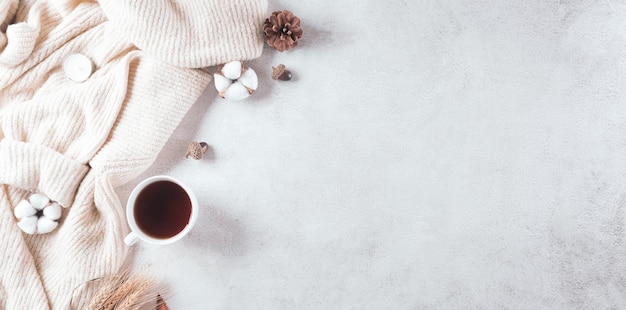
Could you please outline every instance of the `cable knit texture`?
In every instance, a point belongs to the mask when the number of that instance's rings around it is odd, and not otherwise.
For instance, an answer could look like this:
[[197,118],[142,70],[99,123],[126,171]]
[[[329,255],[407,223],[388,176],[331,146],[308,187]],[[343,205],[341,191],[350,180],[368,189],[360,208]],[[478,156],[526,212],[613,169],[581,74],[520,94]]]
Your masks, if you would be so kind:
[[[30,0],[7,0],[0,2],[0,240],[0,309],[55,309],[82,308],[90,294],[86,281],[117,271],[128,253],[122,239],[127,232],[123,205],[115,193],[115,188],[135,178],[153,162],[173,131],[212,78],[200,68],[235,60],[247,60],[259,57],[263,46],[260,30],[267,6],[266,0],[145,0],[141,1],[121,0],[83,1],[69,0],[40,1]],[[17,226],[13,208],[34,193],[42,194],[65,207],[57,230],[45,235],[26,235]],[[62,69],[63,59],[74,53],[82,53],[94,62],[94,72],[85,82],[78,83],[68,79]]]

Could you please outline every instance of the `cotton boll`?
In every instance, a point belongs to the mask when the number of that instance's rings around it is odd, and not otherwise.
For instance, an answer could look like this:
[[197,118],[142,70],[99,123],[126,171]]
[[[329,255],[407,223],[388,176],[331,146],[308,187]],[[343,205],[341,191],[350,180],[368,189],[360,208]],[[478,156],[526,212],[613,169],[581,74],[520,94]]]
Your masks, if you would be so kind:
[[229,79],[234,80],[238,79],[241,75],[242,67],[242,63],[239,61],[232,61],[223,65],[221,69],[221,71],[224,76]]
[[58,222],[55,221],[61,217],[62,211],[62,207],[56,202],[50,203],[50,200],[46,196],[39,194],[34,194],[30,196],[29,201],[23,200],[15,207],[14,212],[15,216],[19,219],[21,219],[17,224],[26,234],[43,234],[51,232],[58,226]]
[[26,217],[35,215],[38,211],[34,208],[32,206],[28,201],[24,200],[23,200],[15,207],[14,212],[14,214],[16,218],[21,219]]
[[218,92],[225,92],[232,83],[232,81],[222,75],[216,73],[215,75],[214,73],[214,81],[215,87]]
[[214,83],[220,97],[234,101],[242,100],[250,96],[258,87],[258,77],[256,73],[253,69],[244,67],[242,61],[233,61],[218,67],[218,71],[214,75]]
[[249,68],[245,70],[245,71],[238,80],[240,82],[245,86],[250,89],[252,90],[256,90],[258,86],[258,78],[255,71],[251,68]]
[[45,217],[40,217],[38,220],[36,225],[38,234],[43,234],[48,233],[52,231],[57,227],[58,223]]
[[37,228],[38,223],[38,219],[37,216],[32,215],[34,216],[29,216],[24,218],[17,223],[18,227],[23,231],[28,234],[34,234]]
[[29,200],[31,204],[35,209],[40,210],[47,206],[49,202],[49,198],[44,195],[38,194],[34,194],[30,196]]
[[61,216],[62,211],[61,206],[57,203],[53,203],[48,206],[44,208],[43,213],[44,216],[51,220],[58,220]]
[[228,89],[225,94],[225,98],[229,100],[236,100],[234,101],[242,100],[248,97],[250,94],[248,90],[242,83],[238,81],[238,82],[232,84]]

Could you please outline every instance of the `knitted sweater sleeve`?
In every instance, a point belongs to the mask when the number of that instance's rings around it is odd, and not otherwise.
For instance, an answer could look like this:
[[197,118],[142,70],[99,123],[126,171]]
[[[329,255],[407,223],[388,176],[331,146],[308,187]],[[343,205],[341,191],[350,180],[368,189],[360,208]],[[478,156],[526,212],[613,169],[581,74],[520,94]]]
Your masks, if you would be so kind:
[[229,1],[217,0],[189,0],[185,1],[165,0],[126,1],[122,0],[100,0],[103,9],[116,28],[122,33],[126,34],[131,42],[141,49],[156,57],[176,66],[192,68],[206,67],[234,60],[250,59],[259,57],[263,42],[261,38],[262,31],[261,26],[267,6],[267,1],[233,0]]

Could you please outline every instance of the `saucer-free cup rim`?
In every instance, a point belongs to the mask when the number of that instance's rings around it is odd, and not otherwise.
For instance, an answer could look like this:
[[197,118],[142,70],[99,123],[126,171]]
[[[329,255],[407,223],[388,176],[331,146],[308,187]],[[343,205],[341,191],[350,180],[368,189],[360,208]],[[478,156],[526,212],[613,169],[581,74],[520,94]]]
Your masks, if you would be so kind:
[[[195,224],[197,217],[197,199],[193,191],[184,183],[173,177],[165,175],[155,175],[142,180],[131,192],[126,204],[126,213],[127,221],[131,231],[127,238],[132,234],[134,234],[141,241],[156,245],[160,245],[169,244],[179,240],[187,234]],[[184,190],[190,199],[191,203],[191,214],[188,223],[183,230],[171,237],[162,239],[152,237],[143,232],[136,224],[134,216],[134,204],[139,193],[147,186],[158,181],[169,181],[178,185]],[[126,242],[129,245],[135,244],[135,242],[130,243]]]

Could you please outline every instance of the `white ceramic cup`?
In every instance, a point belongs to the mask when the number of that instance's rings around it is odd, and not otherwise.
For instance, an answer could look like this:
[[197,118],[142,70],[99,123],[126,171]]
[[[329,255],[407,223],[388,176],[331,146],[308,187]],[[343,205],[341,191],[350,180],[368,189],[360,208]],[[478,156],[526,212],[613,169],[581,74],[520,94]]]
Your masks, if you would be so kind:
[[[132,245],[140,240],[147,243],[155,245],[160,245],[169,244],[179,240],[185,236],[191,229],[194,225],[197,219],[198,213],[198,206],[197,199],[193,191],[188,186],[176,179],[169,176],[161,175],[157,175],[148,178],[139,183],[132,191],[128,199],[126,209],[127,220],[131,230],[131,232],[125,237],[124,242],[128,245]],[[139,227],[135,218],[135,212],[136,202],[139,194],[143,192],[146,187],[158,181],[166,181],[174,183],[183,189],[191,202],[191,211],[188,223],[182,230],[173,236],[166,238],[156,238],[151,236],[145,232]]]

